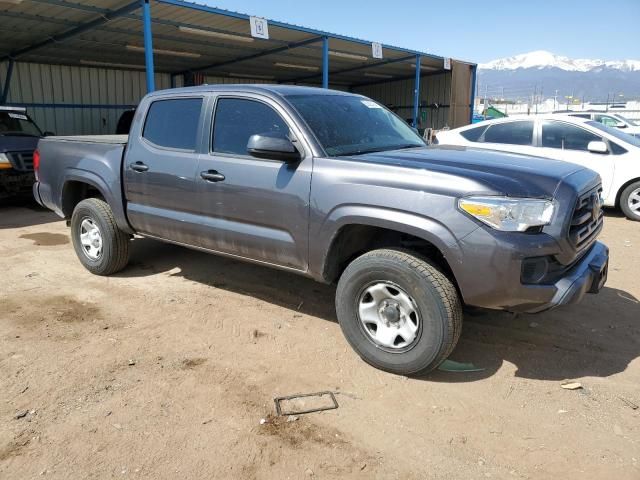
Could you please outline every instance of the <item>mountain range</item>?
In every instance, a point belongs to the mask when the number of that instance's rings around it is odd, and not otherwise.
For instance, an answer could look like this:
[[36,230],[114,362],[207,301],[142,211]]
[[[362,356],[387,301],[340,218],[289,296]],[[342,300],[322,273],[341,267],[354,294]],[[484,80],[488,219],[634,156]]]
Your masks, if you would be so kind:
[[640,98],[640,60],[573,59],[546,51],[532,52],[499,59],[478,65],[478,95],[483,96],[486,89],[490,97],[503,97],[509,99],[525,99],[534,94],[540,95],[546,99],[557,95],[559,100],[569,96],[590,101],[605,101],[609,98],[620,101]]

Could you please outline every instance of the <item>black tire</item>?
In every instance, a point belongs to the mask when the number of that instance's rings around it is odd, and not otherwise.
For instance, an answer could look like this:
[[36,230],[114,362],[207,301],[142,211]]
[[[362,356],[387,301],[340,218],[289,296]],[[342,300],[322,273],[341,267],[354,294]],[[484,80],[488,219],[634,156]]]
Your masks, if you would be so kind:
[[[336,301],[337,316],[344,335],[354,350],[369,364],[384,371],[404,375],[422,375],[438,367],[453,351],[461,333],[463,316],[461,302],[455,286],[439,269],[427,260],[406,251],[394,249],[382,249],[369,252],[352,261],[344,271],[337,286]],[[412,299],[420,319],[417,336],[407,350],[386,349],[375,343],[359,318],[358,307],[361,296],[367,287],[380,281],[396,285],[406,292]]]
[[[78,203],[73,212],[71,220],[71,234],[73,246],[80,261],[86,269],[95,274],[105,276],[118,272],[126,266],[129,260],[129,235],[119,229],[112,211],[106,202],[97,198],[89,198]],[[102,251],[99,258],[93,259],[86,254],[80,238],[82,222],[86,219],[92,221],[99,229],[102,240]]]
[[636,211],[632,210],[629,206],[629,199],[634,192],[637,194],[640,189],[640,181],[631,184],[625,188],[622,192],[620,196],[620,207],[625,216],[629,219],[635,221],[640,221],[640,211]]

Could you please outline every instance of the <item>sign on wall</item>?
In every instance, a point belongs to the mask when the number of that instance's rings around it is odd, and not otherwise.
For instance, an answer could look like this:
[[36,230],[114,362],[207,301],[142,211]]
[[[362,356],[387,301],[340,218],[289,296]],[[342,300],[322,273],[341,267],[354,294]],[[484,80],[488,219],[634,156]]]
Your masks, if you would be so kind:
[[268,27],[268,23],[266,19],[258,17],[251,16],[250,18],[251,36],[256,38],[269,39]]
[[444,69],[447,70],[451,70],[451,58],[447,57],[445,57],[444,60]]
[[377,42],[372,42],[372,54],[373,58],[379,59],[383,59],[382,44]]

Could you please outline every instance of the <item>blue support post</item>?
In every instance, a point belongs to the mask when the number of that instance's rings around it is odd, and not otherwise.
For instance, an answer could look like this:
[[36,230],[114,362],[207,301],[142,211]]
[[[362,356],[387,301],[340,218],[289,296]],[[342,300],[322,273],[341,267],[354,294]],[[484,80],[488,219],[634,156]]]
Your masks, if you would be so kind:
[[419,54],[416,57],[415,77],[414,96],[414,101],[413,124],[413,128],[418,128],[418,123],[420,95],[420,85],[421,63],[421,58]]
[[146,81],[147,89],[147,93],[152,93],[155,89],[155,78],[153,54],[153,45],[151,21],[150,0],[141,0],[142,4],[143,12],[144,47],[145,53]]
[[329,38],[326,36],[323,37],[322,64],[322,87],[328,90],[329,86]]
[[477,69],[477,65],[472,65],[471,77],[472,75],[471,82],[470,103],[470,107],[469,124],[473,123],[474,109],[475,105],[476,89]]
[[4,87],[0,101],[0,104],[6,104],[9,92],[11,80],[14,68],[15,60],[12,58],[10,58],[5,80]]

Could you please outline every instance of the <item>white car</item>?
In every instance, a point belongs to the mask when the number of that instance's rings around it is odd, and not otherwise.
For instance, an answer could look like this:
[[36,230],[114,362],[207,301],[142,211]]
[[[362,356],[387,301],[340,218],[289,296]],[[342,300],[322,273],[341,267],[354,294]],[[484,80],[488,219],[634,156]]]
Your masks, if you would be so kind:
[[640,136],[640,125],[636,122],[630,119],[629,119],[618,113],[606,112],[597,112],[591,111],[589,112],[575,112],[559,113],[563,115],[594,120],[606,126],[621,129],[625,133],[636,136]]
[[602,182],[604,206],[620,207],[629,219],[640,221],[640,138],[626,134],[620,130],[608,127],[593,120],[563,115],[539,115],[534,117],[514,117],[485,121],[452,130],[439,132],[436,138],[437,144],[465,146],[513,152],[567,161],[592,169],[600,174]]

